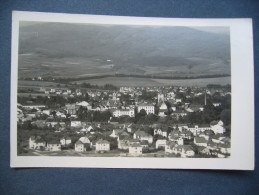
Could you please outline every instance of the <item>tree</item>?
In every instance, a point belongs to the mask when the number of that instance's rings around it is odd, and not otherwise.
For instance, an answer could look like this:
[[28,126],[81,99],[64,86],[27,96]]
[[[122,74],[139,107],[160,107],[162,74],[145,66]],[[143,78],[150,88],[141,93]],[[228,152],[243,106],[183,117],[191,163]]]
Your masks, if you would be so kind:
[[80,120],[85,120],[87,117],[87,108],[80,106],[78,110],[77,111],[77,115]]
[[229,126],[227,125],[231,124],[231,109],[226,109],[222,111],[220,115],[220,118],[223,122],[225,126]]

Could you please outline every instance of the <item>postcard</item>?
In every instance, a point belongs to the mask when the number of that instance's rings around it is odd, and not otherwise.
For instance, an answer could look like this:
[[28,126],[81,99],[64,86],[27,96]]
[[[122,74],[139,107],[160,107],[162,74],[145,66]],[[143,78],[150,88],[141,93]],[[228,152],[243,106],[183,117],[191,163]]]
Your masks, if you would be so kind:
[[219,169],[254,170],[254,112],[253,47],[252,19],[192,19],[107,16],[13,11],[12,20],[11,89],[11,100],[10,137],[11,153],[10,166],[14,168],[31,167],[76,167],[99,168],[186,169]]

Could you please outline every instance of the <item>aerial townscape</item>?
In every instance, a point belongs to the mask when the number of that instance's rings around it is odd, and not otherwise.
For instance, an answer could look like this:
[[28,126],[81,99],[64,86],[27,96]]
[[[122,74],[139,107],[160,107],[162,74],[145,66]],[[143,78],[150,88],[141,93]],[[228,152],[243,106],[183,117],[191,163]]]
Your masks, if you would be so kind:
[[205,87],[191,86],[193,87],[170,86],[118,87],[110,84],[106,84],[102,86],[85,83],[66,83],[62,81],[56,81],[51,77],[52,82],[46,82],[47,78],[39,77],[29,79],[39,85],[19,85],[18,89],[17,104],[17,155],[26,156],[72,156],[95,157],[151,157],[196,158],[226,158],[230,156],[231,142],[231,86],[210,84]]
[[101,24],[82,24],[20,21],[19,30],[19,40],[17,102],[17,156],[64,156],[105,157],[188,158],[228,158],[231,154],[231,73],[230,42],[230,27],[221,26],[204,26],[199,27],[189,26],[181,26]]

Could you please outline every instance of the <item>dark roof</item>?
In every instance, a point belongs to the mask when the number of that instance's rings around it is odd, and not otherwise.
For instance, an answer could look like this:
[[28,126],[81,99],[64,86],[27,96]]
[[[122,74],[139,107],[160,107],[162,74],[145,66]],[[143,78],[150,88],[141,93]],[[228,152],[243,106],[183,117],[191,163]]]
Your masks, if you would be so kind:
[[52,140],[47,142],[49,144],[60,144],[60,141],[56,140]]
[[196,143],[207,143],[207,140],[203,137],[196,137],[194,138]]
[[141,147],[140,143],[134,143],[129,146],[131,147]]
[[95,143],[98,144],[109,144],[111,143],[106,140],[99,140]]

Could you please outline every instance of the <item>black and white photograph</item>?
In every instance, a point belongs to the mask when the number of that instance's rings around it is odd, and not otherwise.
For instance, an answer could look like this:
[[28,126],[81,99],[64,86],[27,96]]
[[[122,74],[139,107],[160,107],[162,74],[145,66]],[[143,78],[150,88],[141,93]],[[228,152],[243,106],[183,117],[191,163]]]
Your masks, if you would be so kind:
[[[58,166],[162,168],[225,168],[219,165],[221,161],[227,164],[226,168],[231,169],[231,161],[238,159],[237,143],[245,147],[253,134],[252,124],[243,117],[242,115],[254,108],[247,103],[247,111],[243,109],[238,99],[240,94],[238,80],[234,78],[239,77],[235,46],[237,41],[235,28],[239,23],[229,20],[207,20],[201,23],[197,20],[185,20],[157,19],[126,17],[119,18],[110,16],[78,16],[78,22],[72,17],[71,21],[57,14],[57,19],[46,20],[45,14],[42,19],[18,19],[13,26],[19,32],[13,32],[12,65],[12,88],[13,92],[11,129],[12,151],[17,159],[21,159],[23,166]],[[81,164],[55,164],[55,159],[77,161]],[[249,129],[244,129],[237,118],[244,118],[244,125]],[[52,165],[40,164],[43,158],[52,163]],[[141,161],[152,163],[149,165],[137,165]],[[161,161],[163,165],[150,165]],[[242,53],[245,59],[250,57],[249,51],[247,57]],[[39,164],[31,164],[35,159]],[[248,24],[245,20],[240,26]],[[204,167],[200,161],[206,162]],[[244,81],[248,77],[244,74]],[[243,143],[239,143],[243,136]],[[247,147],[240,150],[247,151]],[[250,154],[243,154],[252,158]],[[242,40],[238,43],[243,46]]]

